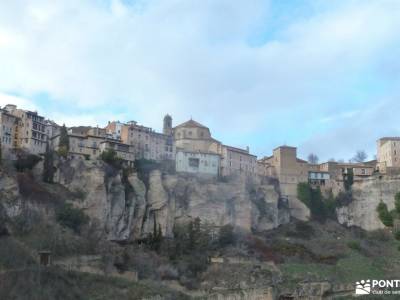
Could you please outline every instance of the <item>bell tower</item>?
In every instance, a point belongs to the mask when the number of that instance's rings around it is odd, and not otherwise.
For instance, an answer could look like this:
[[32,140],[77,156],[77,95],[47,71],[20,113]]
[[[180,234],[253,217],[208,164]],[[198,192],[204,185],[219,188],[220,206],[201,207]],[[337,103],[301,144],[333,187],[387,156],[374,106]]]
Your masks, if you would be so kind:
[[166,135],[170,135],[170,137],[173,133],[172,126],[172,117],[168,114],[164,116],[163,123],[163,133]]

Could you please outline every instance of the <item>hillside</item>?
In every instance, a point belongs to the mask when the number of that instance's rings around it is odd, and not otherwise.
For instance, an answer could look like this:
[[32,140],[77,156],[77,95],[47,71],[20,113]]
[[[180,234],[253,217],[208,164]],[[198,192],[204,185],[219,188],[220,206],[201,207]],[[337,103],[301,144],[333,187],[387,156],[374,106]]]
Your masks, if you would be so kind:
[[[0,299],[152,299],[279,299],[284,296],[293,299],[309,299],[350,298],[354,292],[354,282],[363,278],[395,278],[400,272],[399,244],[388,229],[383,228],[366,231],[358,227],[346,227],[333,220],[301,222],[290,218],[288,207],[280,199],[276,182],[266,179],[251,180],[247,178],[236,177],[220,180],[179,175],[170,171],[167,166],[138,161],[136,169],[125,169],[111,163],[78,159],[56,159],[53,184],[42,181],[43,161],[18,169],[11,165],[2,165],[0,180]],[[51,251],[52,267],[38,266],[38,251]]]

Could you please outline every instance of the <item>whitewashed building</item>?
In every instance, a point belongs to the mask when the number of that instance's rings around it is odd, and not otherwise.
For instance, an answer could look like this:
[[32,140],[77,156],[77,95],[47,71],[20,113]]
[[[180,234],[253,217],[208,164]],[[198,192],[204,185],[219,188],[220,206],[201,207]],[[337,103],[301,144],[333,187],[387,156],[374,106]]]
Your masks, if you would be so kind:
[[208,175],[217,177],[219,175],[220,161],[220,155],[214,153],[210,153],[192,152],[179,149],[176,153],[176,171],[178,172],[193,173],[197,174]]

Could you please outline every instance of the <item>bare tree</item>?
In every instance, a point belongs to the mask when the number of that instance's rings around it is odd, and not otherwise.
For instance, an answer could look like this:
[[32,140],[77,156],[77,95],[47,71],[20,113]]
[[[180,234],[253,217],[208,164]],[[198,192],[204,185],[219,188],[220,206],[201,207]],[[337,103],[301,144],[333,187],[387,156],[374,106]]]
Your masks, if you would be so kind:
[[365,151],[363,150],[358,150],[355,155],[352,159],[352,161],[360,163],[365,161],[367,159],[367,155]]
[[319,160],[318,156],[316,154],[312,153],[311,152],[308,156],[308,162],[311,164],[317,164]]

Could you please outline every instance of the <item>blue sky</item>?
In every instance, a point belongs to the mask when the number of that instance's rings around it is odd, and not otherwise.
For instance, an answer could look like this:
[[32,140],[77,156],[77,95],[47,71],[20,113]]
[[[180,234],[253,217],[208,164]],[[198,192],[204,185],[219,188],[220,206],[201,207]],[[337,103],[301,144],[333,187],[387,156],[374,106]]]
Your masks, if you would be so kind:
[[0,106],[13,102],[23,107],[37,110],[51,119],[70,125],[105,125],[108,120],[137,121],[160,131],[164,114],[170,113],[176,125],[192,117],[210,127],[214,137],[228,144],[241,147],[250,146],[251,151],[260,156],[269,155],[274,147],[284,144],[297,146],[302,158],[314,151],[323,161],[331,158],[348,160],[358,149],[366,150],[372,160],[375,153],[375,140],[381,136],[400,135],[398,116],[400,109],[400,34],[400,0],[235,0],[147,0],[100,0],[94,1],[72,0],[64,1],[42,0],[25,1],[15,0],[0,2]]

